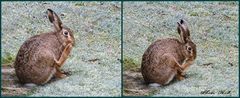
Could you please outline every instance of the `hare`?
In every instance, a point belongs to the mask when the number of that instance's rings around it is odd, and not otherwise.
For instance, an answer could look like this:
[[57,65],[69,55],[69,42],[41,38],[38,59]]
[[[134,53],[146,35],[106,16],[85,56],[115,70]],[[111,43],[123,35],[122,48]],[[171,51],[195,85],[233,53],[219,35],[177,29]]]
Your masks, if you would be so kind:
[[170,84],[169,83],[175,76],[178,80],[182,80],[186,77],[184,77],[186,71],[196,58],[197,53],[196,46],[192,41],[190,38],[190,32],[185,21],[181,19],[180,22],[177,22],[178,28],[177,26],[177,30],[180,36],[180,40],[174,38],[170,38],[162,39],[156,41],[149,46],[145,52],[142,57],[141,70],[144,81],[148,84],[159,84],[158,86]]
[[71,50],[75,43],[75,38],[74,40],[73,32],[68,28],[64,26],[63,25],[60,19],[56,13],[50,9],[48,9],[48,16],[50,21],[54,26],[55,30],[53,32],[45,33],[31,37],[23,43],[18,52],[14,64],[15,71],[20,83],[25,84],[32,84],[41,85],[46,83],[54,76],[58,78],[64,78],[66,75],[60,69],[60,68],[68,57],[68,54],[69,56]]

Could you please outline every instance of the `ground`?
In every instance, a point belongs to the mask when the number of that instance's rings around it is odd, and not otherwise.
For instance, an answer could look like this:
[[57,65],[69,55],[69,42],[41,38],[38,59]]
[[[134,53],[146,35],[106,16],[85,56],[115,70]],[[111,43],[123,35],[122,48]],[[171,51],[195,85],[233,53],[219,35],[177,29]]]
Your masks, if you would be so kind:
[[[238,76],[239,70],[239,63],[238,58],[239,54],[238,50],[239,48],[238,41],[239,43],[238,16],[239,18],[238,11],[239,11],[238,2],[165,2],[132,2],[124,2],[123,7],[123,15],[124,19],[123,24],[124,28],[123,33],[124,37],[123,44],[124,69],[123,73],[124,95],[127,96],[238,96],[239,88],[239,80]],[[191,34],[191,38],[197,46],[197,57],[194,63],[186,73],[186,79],[181,81],[173,80],[169,85],[157,88],[149,88],[144,82],[140,70],[142,55],[149,45],[158,39],[167,38],[179,38],[177,31],[177,23],[180,19],[184,19],[188,23]]]
[[[121,57],[121,37],[120,39],[121,34],[120,30],[121,22],[121,6],[121,2],[2,2],[2,40],[1,39],[2,47],[2,74],[2,87],[1,91],[3,96],[121,96],[121,65],[120,61]],[[25,40],[34,35],[41,34],[45,32],[53,31],[53,26],[49,21],[46,13],[48,8],[54,10],[59,16],[64,24],[73,30],[76,41],[76,44],[72,51],[70,56],[66,61],[61,70],[71,73],[66,78],[52,81],[42,86],[38,86],[31,89],[25,88],[18,83],[12,63],[13,63],[18,50]]]

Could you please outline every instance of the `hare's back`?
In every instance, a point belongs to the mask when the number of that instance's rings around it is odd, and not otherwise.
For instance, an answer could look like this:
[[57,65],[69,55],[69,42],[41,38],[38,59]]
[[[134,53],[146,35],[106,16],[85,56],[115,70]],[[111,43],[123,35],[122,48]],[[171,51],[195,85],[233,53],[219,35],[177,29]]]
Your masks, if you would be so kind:
[[166,38],[168,39],[161,39],[156,41],[151,45],[150,46],[148,49],[148,51],[151,51],[162,54],[165,53],[171,52],[177,50],[181,44],[179,41],[179,40],[171,38]]
[[179,50],[179,48],[181,45],[181,43],[176,39],[170,38],[166,38],[168,39],[161,39],[156,41],[149,46],[145,52],[143,56],[143,59],[153,60],[158,58],[162,56],[164,54],[169,53],[173,53]]
[[179,49],[180,45],[180,43],[177,39],[173,39],[169,38],[168,39],[164,39],[158,40],[151,44],[147,49],[143,55],[142,60],[142,70],[149,70],[156,69],[157,66],[157,69],[164,69],[165,66],[161,66],[159,65],[164,65],[164,61],[162,61],[163,57],[164,54],[169,53],[170,53],[170,54],[175,52],[179,50],[176,49]]
[[60,56],[61,46],[55,35],[51,33],[45,33],[43,34],[34,36],[25,41],[23,44],[20,48],[17,55],[15,65],[16,67],[21,66],[26,66],[38,64],[41,62],[45,62],[43,60],[45,59],[50,60],[54,58],[52,57],[56,57],[56,59]]

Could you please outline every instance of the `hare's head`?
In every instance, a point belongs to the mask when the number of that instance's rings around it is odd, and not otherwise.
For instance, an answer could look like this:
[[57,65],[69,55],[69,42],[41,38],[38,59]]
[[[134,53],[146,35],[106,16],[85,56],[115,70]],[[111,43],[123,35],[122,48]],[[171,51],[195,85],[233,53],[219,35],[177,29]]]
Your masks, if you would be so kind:
[[184,20],[180,20],[180,22],[177,22],[178,26],[177,29],[180,36],[180,41],[183,45],[183,53],[185,56],[185,57],[190,59],[193,60],[195,59],[197,54],[196,50],[196,46],[192,41],[190,37],[190,32],[185,21]]
[[62,22],[58,16],[53,10],[49,9],[48,10],[48,14],[49,20],[54,26],[55,30],[54,34],[55,32],[59,40],[63,43],[73,43],[74,46],[75,42],[74,36],[72,30],[62,24]]

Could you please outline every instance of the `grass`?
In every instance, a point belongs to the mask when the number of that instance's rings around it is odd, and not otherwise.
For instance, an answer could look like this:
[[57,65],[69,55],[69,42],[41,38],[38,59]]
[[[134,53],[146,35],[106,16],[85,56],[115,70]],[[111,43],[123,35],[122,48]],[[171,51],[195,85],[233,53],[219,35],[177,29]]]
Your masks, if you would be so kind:
[[5,53],[7,54],[3,57],[1,59],[2,64],[4,65],[4,64],[8,65],[14,62],[15,58],[15,56],[14,55],[10,53]]
[[[239,2],[124,2],[123,10],[124,14],[124,42],[123,40],[124,48],[124,56],[128,58],[124,64],[124,68],[140,68],[142,56],[144,52],[150,44],[158,39],[165,38],[178,38],[179,36],[176,30],[176,22],[182,19],[186,20],[188,22],[192,40],[197,46],[197,58],[194,63],[187,72],[187,79],[180,81],[174,81],[168,86],[158,88],[158,90],[147,94],[150,96],[239,96],[238,90],[239,91],[238,85],[239,81],[238,76],[239,67],[238,54],[239,30],[238,29],[238,9]],[[124,72],[130,71],[132,69],[124,69]],[[134,63],[127,63],[130,61],[134,61]],[[205,92],[213,92],[209,94]],[[221,93],[223,92],[231,92],[229,93]],[[139,88],[137,85],[135,88]],[[125,94],[129,94],[125,92]]]
[[[120,2],[2,2],[2,41],[2,53],[3,61],[7,63],[13,60],[23,42],[32,36],[46,32],[53,31],[53,26],[48,20],[46,11],[49,7],[58,14],[64,24],[73,30],[76,44],[71,53],[70,57],[66,61],[62,69],[71,73],[71,75],[64,79],[54,81],[43,86],[38,87],[27,95],[30,96],[120,96],[121,92],[121,65],[119,59],[121,58],[120,53],[120,35]],[[11,55],[7,54],[11,52]]]
[[134,58],[124,57],[123,63],[124,67],[124,70],[139,71],[140,69],[139,64],[140,66],[139,62],[138,62],[133,59]]

